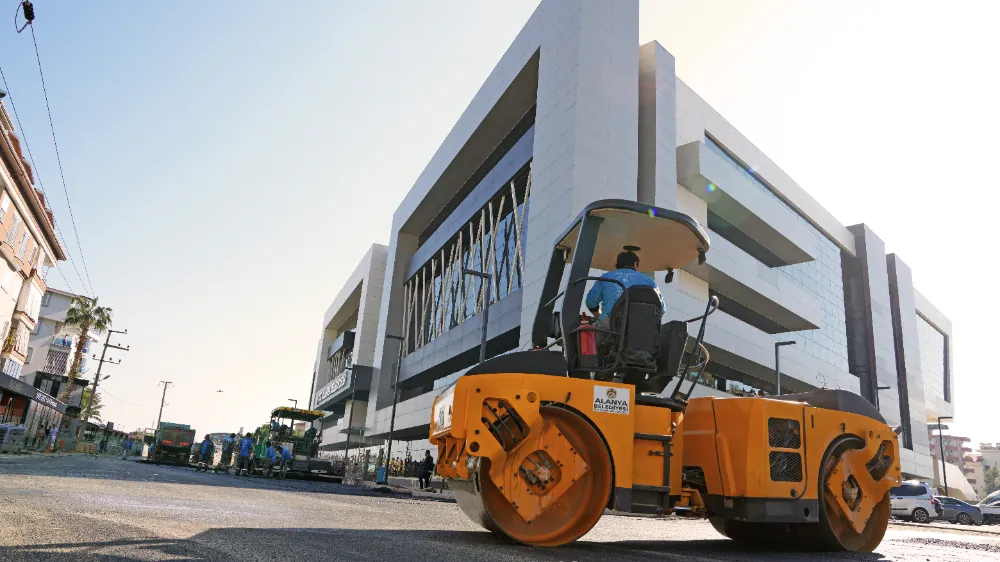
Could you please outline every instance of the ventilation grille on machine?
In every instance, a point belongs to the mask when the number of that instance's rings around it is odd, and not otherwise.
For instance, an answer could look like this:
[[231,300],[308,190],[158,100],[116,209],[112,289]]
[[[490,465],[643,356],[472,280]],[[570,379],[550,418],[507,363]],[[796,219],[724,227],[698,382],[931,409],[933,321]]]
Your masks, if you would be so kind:
[[777,482],[798,482],[802,481],[802,467],[801,456],[797,453],[778,451],[773,451],[769,453],[770,475],[771,480]]
[[768,418],[768,439],[770,447],[775,448],[798,449],[800,445],[801,434],[798,420],[779,418]]

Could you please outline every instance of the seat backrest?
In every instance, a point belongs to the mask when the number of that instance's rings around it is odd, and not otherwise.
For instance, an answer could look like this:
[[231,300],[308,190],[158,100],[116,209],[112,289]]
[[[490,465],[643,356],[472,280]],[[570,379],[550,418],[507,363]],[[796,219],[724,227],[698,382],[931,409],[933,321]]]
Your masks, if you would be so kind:
[[[611,316],[613,329],[624,331],[624,340],[621,344],[623,367],[649,368],[656,365],[656,350],[658,343],[662,312],[660,296],[655,288],[647,286],[632,286],[627,289],[627,298],[619,298],[612,310]],[[627,317],[625,313],[625,306],[629,307]]]

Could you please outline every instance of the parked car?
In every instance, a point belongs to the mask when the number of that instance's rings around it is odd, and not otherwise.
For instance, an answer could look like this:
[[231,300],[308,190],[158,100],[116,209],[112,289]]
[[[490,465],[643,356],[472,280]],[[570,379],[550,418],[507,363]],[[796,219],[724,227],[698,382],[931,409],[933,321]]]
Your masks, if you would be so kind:
[[989,524],[1000,523],[1000,491],[997,491],[990,494],[980,502],[978,506],[983,514],[985,523]]
[[890,490],[891,514],[898,518],[910,520],[920,523],[928,523],[943,514],[943,507],[940,501],[934,498],[934,491],[927,483],[916,481],[908,481]]
[[957,523],[965,525],[980,524],[984,521],[983,513],[979,507],[951,497],[945,496],[936,496],[935,498],[942,504],[943,512],[941,516],[942,519],[953,523]]

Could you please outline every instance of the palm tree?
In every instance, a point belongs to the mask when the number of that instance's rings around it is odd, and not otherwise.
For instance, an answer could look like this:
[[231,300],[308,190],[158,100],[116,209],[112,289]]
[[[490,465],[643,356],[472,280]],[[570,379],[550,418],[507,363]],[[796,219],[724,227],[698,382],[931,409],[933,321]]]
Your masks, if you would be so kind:
[[74,351],[74,355],[68,376],[68,382],[61,395],[61,399],[68,403],[70,395],[74,387],[75,381],[79,372],[84,350],[89,341],[91,331],[98,334],[110,329],[112,322],[112,308],[98,306],[98,298],[91,299],[86,297],[75,297],[72,302],[65,321],[66,326],[78,326],[81,332],[78,343]]
[[[90,410],[90,419],[94,419],[98,424],[102,423],[102,419],[101,414],[103,406],[102,397],[101,393],[94,394],[93,389],[88,388],[83,391],[83,394],[81,404],[81,411],[87,411],[88,407]],[[94,396],[92,405],[90,404],[91,396]]]

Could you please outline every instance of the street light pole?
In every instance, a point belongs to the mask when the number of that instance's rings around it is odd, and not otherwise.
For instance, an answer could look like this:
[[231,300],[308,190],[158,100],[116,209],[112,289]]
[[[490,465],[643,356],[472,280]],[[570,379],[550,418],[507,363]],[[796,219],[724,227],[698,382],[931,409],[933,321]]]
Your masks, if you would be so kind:
[[792,340],[788,341],[775,342],[774,346],[775,352],[775,365],[777,388],[777,395],[782,395],[781,383],[780,360],[780,347],[790,345],[796,344],[796,341]]
[[393,386],[394,395],[391,412],[390,425],[387,443],[385,459],[386,466],[385,479],[384,483],[388,484],[389,470],[391,463],[391,455],[395,418],[396,410],[399,394],[399,379],[404,348],[404,338],[400,336],[386,334],[386,338],[395,340],[399,342],[399,347]]
[[942,420],[950,420],[954,418],[951,416],[939,416],[937,419],[937,423],[939,434],[939,453],[941,457],[941,472],[945,490],[944,493],[945,497],[949,495],[949,489],[947,480],[945,456],[943,445],[943,431]]
[[480,351],[479,364],[483,363],[486,359],[486,348],[488,336],[488,331],[489,309],[491,302],[492,275],[485,273],[469,269],[463,269],[463,273],[479,277],[486,284],[485,299],[482,322],[481,348]]

